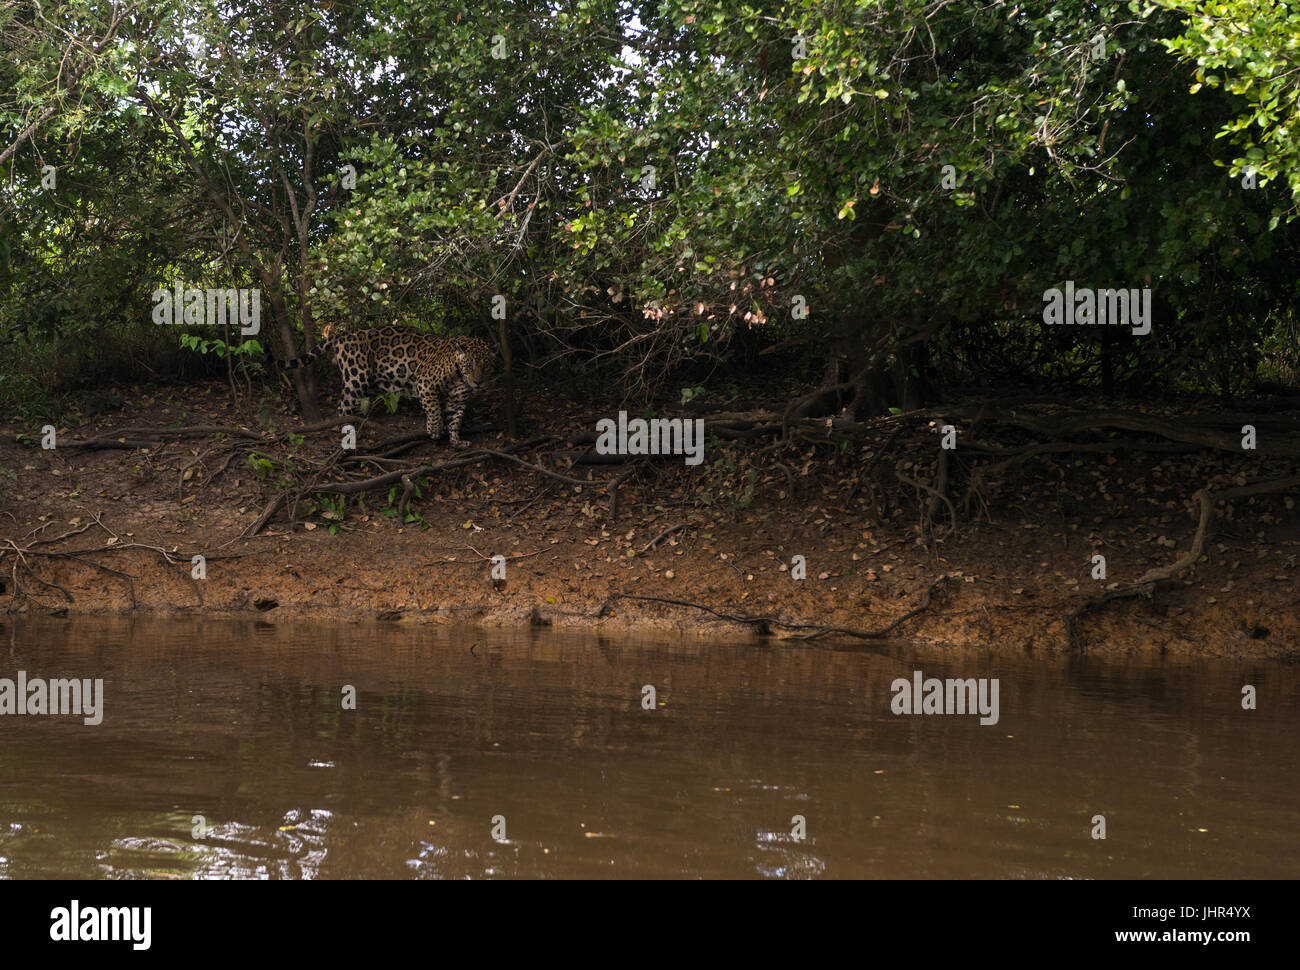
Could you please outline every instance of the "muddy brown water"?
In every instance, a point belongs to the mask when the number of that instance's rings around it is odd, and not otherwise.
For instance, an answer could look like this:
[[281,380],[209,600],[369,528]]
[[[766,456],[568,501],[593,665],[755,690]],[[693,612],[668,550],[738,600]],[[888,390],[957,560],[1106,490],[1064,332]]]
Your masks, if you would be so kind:
[[[1299,669],[1267,662],[1173,662],[918,655],[906,646],[865,649],[818,644],[719,644],[654,636],[611,639],[538,630],[512,632],[230,620],[7,620],[0,624],[0,678],[103,678],[103,720],[93,727],[76,716],[0,715],[0,878],[812,877],[995,878],[1294,877],[1300,872]],[[894,715],[890,683],[919,669],[927,676],[999,679],[999,723],[964,715]],[[1241,709],[1244,684],[1258,691],[1258,710]],[[643,709],[644,685],[656,686],[656,709]],[[1096,814],[1106,817],[1106,839],[1092,839]],[[343,708],[344,686],[356,688],[355,710]],[[794,838],[795,815],[804,817],[805,838]]]

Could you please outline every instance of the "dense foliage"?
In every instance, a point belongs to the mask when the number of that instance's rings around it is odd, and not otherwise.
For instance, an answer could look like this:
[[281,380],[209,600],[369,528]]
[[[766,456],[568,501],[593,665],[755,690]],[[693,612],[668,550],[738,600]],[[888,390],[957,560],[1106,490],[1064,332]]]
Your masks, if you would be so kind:
[[[926,347],[943,376],[976,381],[1039,380],[1135,389],[1185,386],[1231,392],[1261,376],[1295,375],[1296,201],[1300,198],[1299,11],[1287,3],[1126,2],[771,2],[572,0],[549,3],[211,3],[0,0],[0,347],[0,404],[13,411],[41,407],[50,393],[109,379],[189,375],[214,364],[150,318],[155,287],[260,287],[264,320],[258,340],[289,356],[311,346],[324,319],[360,326],[397,319],[504,340],[516,361],[536,367],[603,361],[628,395],[661,387],[701,360],[748,367],[756,347],[790,347],[811,388],[826,375],[860,373],[887,353]],[[1043,292],[1071,281],[1079,287],[1152,289],[1153,329],[1043,326]],[[295,372],[299,397],[310,414],[317,396],[308,372]],[[237,349],[240,333],[223,330],[196,346]],[[234,379],[238,352],[215,363]]]

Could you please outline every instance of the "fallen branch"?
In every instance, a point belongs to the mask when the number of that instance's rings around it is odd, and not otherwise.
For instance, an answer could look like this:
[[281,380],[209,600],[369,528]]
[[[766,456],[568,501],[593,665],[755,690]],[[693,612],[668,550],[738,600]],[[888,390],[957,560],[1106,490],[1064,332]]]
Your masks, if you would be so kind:
[[[1184,415],[1173,421],[1166,415],[1131,412],[1066,412],[1062,414],[1037,415],[1018,409],[1003,412],[994,417],[986,417],[992,423],[1018,427],[1056,439],[1087,431],[1121,430],[1139,432],[1175,442],[1241,454],[1241,434],[1198,425]],[[1300,457],[1300,438],[1293,435],[1271,435],[1261,440],[1260,451],[1275,456]],[[1260,428],[1270,424],[1268,415],[1261,414],[1257,422],[1243,420],[1243,424],[1256,423]],[[1223,423],[1223,416],[1205,415],[1200,419],[1208,424]],[[953,416],[969,418],[969,414],[964,412]]]
[[287,492],[280,492],[266,505],[256,521],[248,527],[240,534],[241,539],[257,535],[288,498]]
[[691,523],[681,523],[663,531],[644,546],[643,546],[638,555],[642,555],[656,547],[658,543],[670,536],[688,527]]
[[92,451],[107,450],[120,450],[155,449],[160,446],[161,442],[138,439],[122,438],[117,439],[103,438],[96,438],[80,441],[71,441],[63,443],[61,447]]
[[[522,461],[504,450],[474,449],[457,458],[437,463],[416,465],[398,469],[365,479],[336,482],[320,482],[277,494],[264,509],[256,521],[240,534],[245,538],[256,535],[286,502],[295,508],[298,502],[310,495],[319,493],[345,495],[362,493],[400,483],[405,487],[401,503],[404,510],[414,486],[411,476],[442,472],[477,464],[492,458],[508,459],[545,474],[581,485],[588,485],[592,482],[569,479]],[[537,438],[507,446],[508,450],[523,450],[548,439]]]
[[118,430],[117,435],[122,436],[134,435],[155,436],[198,437],[213,434],[222,434],[253,439],[261,439],[265,437],[262,433],[235,426],[201,425],[191,425],[172,428],[162,427],[131,427]]

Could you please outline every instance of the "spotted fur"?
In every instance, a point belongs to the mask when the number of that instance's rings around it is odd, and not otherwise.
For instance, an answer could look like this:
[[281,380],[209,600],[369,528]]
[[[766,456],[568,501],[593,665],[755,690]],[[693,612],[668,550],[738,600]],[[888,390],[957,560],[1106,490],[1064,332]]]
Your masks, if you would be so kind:
[[359,399],[374,389],[411,394],[419,400],[426,414],[426,428],[431,439],[440,439],[445,425],[452,448],[469,447],[458,435],[469,393],[479,387],[495,365],[495,352],[484,340],[462,336],[441,336],[397,326],[389,326],[334,334],[330,325],[323,329],[323,342],[309,354],[287,361],[271,360],[285,369],[299,368],[330,351],[344,381],[339,406],[339,414],[353,414]]

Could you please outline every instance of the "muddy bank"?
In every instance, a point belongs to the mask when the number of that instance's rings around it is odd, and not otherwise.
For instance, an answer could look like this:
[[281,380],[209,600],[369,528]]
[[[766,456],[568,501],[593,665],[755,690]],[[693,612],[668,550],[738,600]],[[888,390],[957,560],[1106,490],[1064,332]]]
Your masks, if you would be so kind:
[[[649,539],[652,529],[622,532],[612,555],[593,557],[590,547],[546,543],[539,553],[487,526],[470,549],[457,529],[404,534],[272,535],[226,547],[206,563],[206,579],[193,580],[188,562],[172,566],[149,550],[131,549],[99,558],[124,575],[114,575],[72,559],[48,563],[39,576],[53,587],[25,594],[24,611],[112,614],[124,613],[246,615],[435,623],[474,623],[497,627],[539,624],[561,628],[662,632],[711,638],[854,637],[820,630],[829,626],[873,632],[919,607],[940,573],[928,607],[890,631],[893,638],[932,645],[995,652],[1059,652],[1066,649],[1065,618],[1082,600],[1044,588],[1053,580],[1073,587],[1059,567],[1005,563],[991,572],[949,568],[958,555],[933,563],[925,556],[884,556],[890,572],[872,574],[846,556],[809,540],[774,545],[771,552],[743,536],[666,542],[662,550],[633,558],[616,552]],[[1212,597],[1207,583],[1193,583],[1152,600],[1123,603],[1087,620],[1086,649],[1094,653],[1160,653],[1300,659],[1294,590],[1283,592],[1276,578],[1261,572],[1243,597]],[[788,549],[798,547],[818,572],[798,582],[777,566]],[[690,605],[618,598],[626,593],[692,603],[734,616],[767,617],[786,622],[735,622]],[[164,541],[175,536],[152,535],[147,523],[116,523],[122,536]],[[498,549],[508,557],[505,581],[492,580],[492,563],[476,556]],[[184,542],[175,557],[207,545]]]
[[[1199,561],[1147,594],[1094,603],[1107,587],[1177,561],[1197,527],[1195,487],[1236,480],[1229,458],[1144,453],[1095,455],[1025,465],[980,489],[981,514],[954,522],[924,520],[925,495],[894,477],[892,492],[864,473],[882,446],[849,452],[796,443],[768,452],[716,443],[699,470],[668,462],[645,466],[617,485],[617,511],[605,483],[616,471],[527,457],[523,464],[493,458],[440,471],[404,497],[402,484],[351,495],[321,495],[277,509],[254,534],[247,534],[281,493],[309,474],[327,482],[336,433],[307,433],[276,450],[256,438],[260,427],[228,409],[218,386],[182,414],[165,393],[136,392],[124,411],[58,426],[66,446],[43,451],[33,428],[11,424],[0,448],[4,498],[0,511],[0,600],[10,612],[253,614],[415,623],[542,624],[562,628],[659,631],[713,638],[821,638],[881,635],[960,650],[1171,654],[1300,659],[1300,540],[1290,497],[1263,494],[1219,509]],[[139,426],[199,428],[209,424],[248,427],[250,436],[195,433],[141,447],[72,447]],[[531,434],[543,438],[591,426],[590,408],[560,403]],[[404,409],[361,430],[365,440],[418,432],[419,411]],[[892,457],[907,479],[921,480],[924,436],[911,444],[891,440]],[[443,463],[463,455],[424,440],[399,461]],[[469,437],[479,447],[506,448],[502,433],[486,430]],[[1106,556],[1107,579],[1094,578],[1097,554]],[[296,420],[284,414],[276,426],[291,432]],[[363,476],[396,465],[371,464]],[[537,468],[564,469],[550,478]]]

